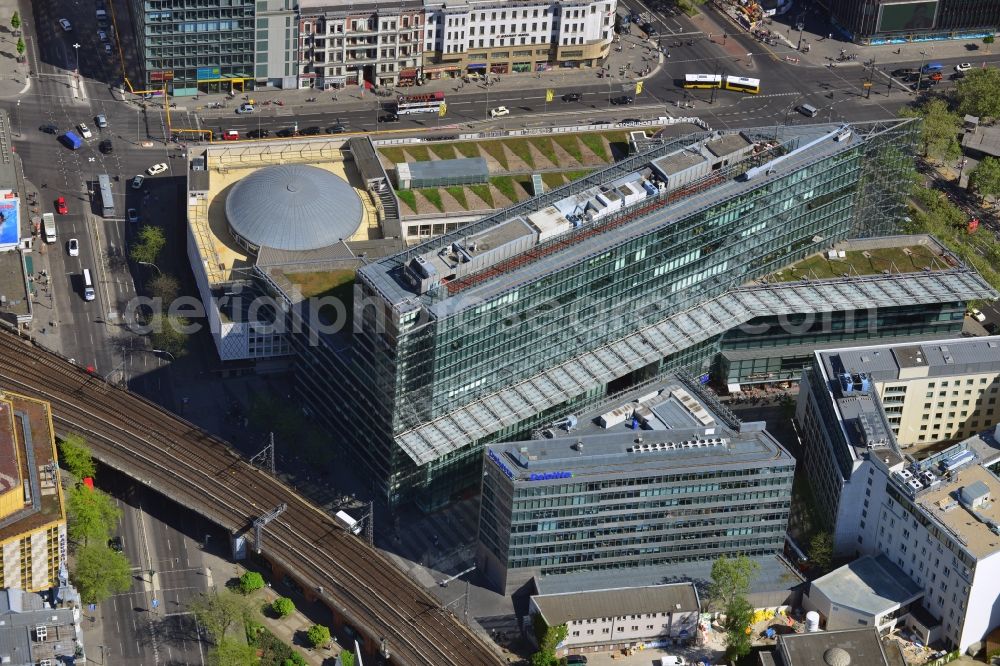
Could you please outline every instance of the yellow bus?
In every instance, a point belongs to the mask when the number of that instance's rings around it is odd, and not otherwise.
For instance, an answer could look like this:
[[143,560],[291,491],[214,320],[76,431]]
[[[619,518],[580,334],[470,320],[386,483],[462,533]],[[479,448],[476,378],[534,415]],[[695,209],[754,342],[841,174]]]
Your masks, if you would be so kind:
[[760,83],[759,79],[747,78],[743,77],[727,76],[725,80],[725,89],[752,94],[756,94],[760,92]]
[[722,75],[694,74],[686,74],[683,86],[684,88],[693,89],[698,89],[703,88],[708,89],[715,88],[717,89],[722,87]]

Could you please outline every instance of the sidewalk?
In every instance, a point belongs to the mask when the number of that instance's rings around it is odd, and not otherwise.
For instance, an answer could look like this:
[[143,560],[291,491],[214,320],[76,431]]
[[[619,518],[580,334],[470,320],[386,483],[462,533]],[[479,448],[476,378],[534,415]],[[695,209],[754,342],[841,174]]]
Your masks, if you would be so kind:
[[[28,23],[32,16],[22,11],[18,0],[0,0],[0,98],[14,98],[26,92],[28,85],[27,77],[29,69],[29,64],[37,51],[33,33],[27,33]],[[17,62],[18,55],[16,48],[19,38],[23,39],[26,47],[25,56],[30,59],[23,63]],[[22,24],[19,29],[18,34],[14,34],[9,22],[15,11],[19,12]]]

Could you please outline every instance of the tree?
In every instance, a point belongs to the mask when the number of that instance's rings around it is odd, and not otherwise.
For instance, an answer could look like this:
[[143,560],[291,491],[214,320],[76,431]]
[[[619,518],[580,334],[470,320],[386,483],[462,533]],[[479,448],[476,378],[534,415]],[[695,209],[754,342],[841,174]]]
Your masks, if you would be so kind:
[[994,35],[991,34],[986,36],[982,39],[983,43],[987,46],[987,55],[990,51],[991,47],[995,40]]
[[720,557],[713,563],[711,571],[711,582],[709,586],[709,599],[725,609],[736,599],[744,597],[749,591],[753,580],[759,569],[759,563],[741,555],[734,558]]
[[250,600],[243,596],[226,589],[220,589],[217,594],[204,594],[192,603],[190,608],[197,620],[213,638],[217,642],[221,642],[229,628],[234,624],[253,616],[255,610]]
[[20,28],[22,24],[21,19],[18,12],[16,10],[12,16],[10,20],[10,25],[12,29],[16,34]]
[[159,313],[153,315],[149,322],[150,332],[150,340],[154,348],[166,351],[176,358],[182,355],[186,352],[188,336],[185,330],[189,324],[186,318]]
[[81,434],[69,433],[59,442],[59,451],[64,468],[78,480],[88,477],[94,478],[96,472],[96,468],[92,458],[90,450]]
[[911,117],[915,116],[924,119],[921,128],[921,141],[923,145],[923,153],[925,157],[931,157],[941,160],[952,159],[961,154],[961,148],[957,138],[961,123],[959,117],[950,111],[945,100],[936,98],[930,100],[920,107],[913,109],[904,109],[900,115]]
[[137,240],[131,249],[130,256],[134,261],[144,263],[154,264],[167,241],[161,228],[147,225],[140,229]]
[[178,296],[180,291],[180,286],[178,280],[173,276],[169,274],[161,274],[152,279],[148,284],[148,289],[151,296],[161,299],[163,303],[168,304],[175,300]]
[[329,643],[331,636],[329,628],[323,625],[315,624],[308,629],[306,637],[312,647],[319,647]]
[[997,93],[1000,88],[1000,70],[993,68],[986,68],[969,71],[964,78],[957,83],[956,94],[960,113],[983,117],[995,118],[1000,116],[1000,97]]
[[995,196],[1000,195],[1000,159],[986,155],[970,176],[970,183],[977,194],[984,199],[988,196]]
[[340,662],[340,666],[354,666],[356,662],[354,653],[349,650],[343,650],[339,655]]
[[67,531],[70,540],[85,547],[91,545],[105,545],[121,514],[111,497],[106,494],[83,485],[79,485],[69,489],[67,507],[68,518]]
[[749,653],[752,646],[751,628],[754,610],[748,601],[741,597],[735,597],[731,603],[726,606],[726,618],[723,624],[726,634],[726,655],[731,661],[735,661]]
[[23,58],[24,54],[26,50],[26,45],[22,37],[18,37],[18,40],[15,47],[19,57]]
[[252,571],[248,571],[240,576],[237,587],[242,594],[247,595],[264,587],[266,583],[260,573]]
[[284,597],[279,597],[271,604],[271,608],[274,613],[280,617],[283,618],[288,616],[295,612],[296,608],[294,603],[290,598]]
[[223,639],[218,642],[216,646],[208,652],[207,659],[208,666],[255,666],[260,663],[255,647],[229,639]]
[[127,592],[131,584],[131,567],[125,556],[108,548],[106,544],[85,545],[76,551],[76,563],[71,578],[85,603],[99,603],[115,594]]
[[822,570],[828,570],[832,562],[833,552],[832,535],[828,532],[823,531],[814,535],[810,541],[809,550],[809,558],[813,565]]
[[565,624],[554,626],[547,625],[539,613],[533,616],[533,626],[539,649],[531,657],[531,666],[555,666],[560,662],[555,653],[558,645],[564,641],[568,633],[568,629]]

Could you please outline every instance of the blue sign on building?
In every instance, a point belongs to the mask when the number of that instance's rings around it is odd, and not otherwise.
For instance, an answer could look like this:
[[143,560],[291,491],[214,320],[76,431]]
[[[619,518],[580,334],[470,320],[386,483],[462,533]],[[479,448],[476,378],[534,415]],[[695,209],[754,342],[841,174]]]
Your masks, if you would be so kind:
[[533,473],[529,476],[531,481],[538,481],[573,478],[573,473],[566,471],[559,471],[557,472],[537,473]]
[[488,449],[488,455],[509,479],[514,479],[515,475],[513,471],[508,467],[492,449]]
[[206,67],[197,67],[197,80],[208,80],[221,78],[221,68],[217,66],[210,66]]

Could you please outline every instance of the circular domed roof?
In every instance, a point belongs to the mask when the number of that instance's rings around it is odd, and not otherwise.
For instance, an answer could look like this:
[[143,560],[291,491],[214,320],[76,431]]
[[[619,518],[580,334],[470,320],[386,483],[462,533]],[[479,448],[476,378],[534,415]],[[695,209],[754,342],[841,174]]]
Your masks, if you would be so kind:
[[323,169],[307,165],[281,165],[263,168],[251,174],[234,185],[226,200],[226,217],[233,233],[251,245],[294,251],[310,250],[328,246],[350,237],[359,227],[362,217],[362,205],[358,194],[345,180]]
[[823,659],[828,666],[849,666],[851,663],[851,658],[849,653],[845,650],[839,647],[834,647],[825,651]]

